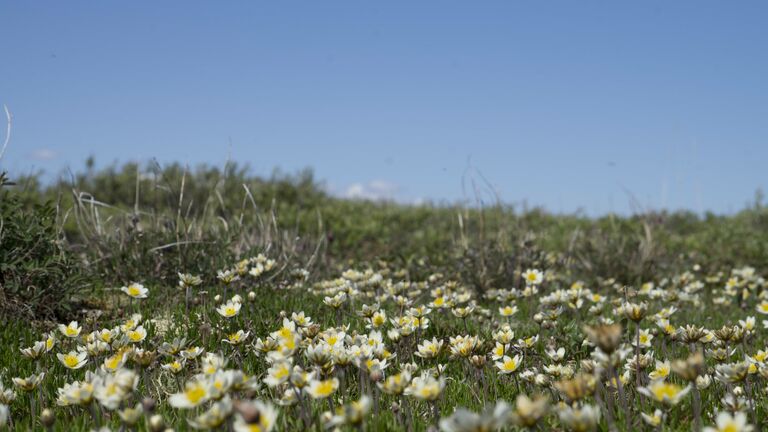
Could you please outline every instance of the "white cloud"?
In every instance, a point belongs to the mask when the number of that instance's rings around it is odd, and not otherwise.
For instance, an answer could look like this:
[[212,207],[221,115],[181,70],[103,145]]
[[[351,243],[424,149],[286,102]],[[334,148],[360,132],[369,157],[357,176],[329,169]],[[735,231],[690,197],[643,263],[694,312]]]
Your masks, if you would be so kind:
[[344,197],[352,199],[363,199],[379,201],[380,200],[394,200],[400,188],[395,184],[382,180],[374,180],[367,183],[354,183],[347,187],[343,194]]
[[57,153],[50,149],[46,149],[38,149],[32,152],[31,157],[36,160],[43,161],[47,161],[52,160],[57,158]]

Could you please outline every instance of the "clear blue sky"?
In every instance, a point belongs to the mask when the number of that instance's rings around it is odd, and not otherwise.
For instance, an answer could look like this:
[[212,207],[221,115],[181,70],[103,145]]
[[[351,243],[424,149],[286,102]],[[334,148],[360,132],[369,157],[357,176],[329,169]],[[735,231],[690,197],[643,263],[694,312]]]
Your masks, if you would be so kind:
[[57,176],[66,167],[80,169],[86,156],[95,155],[98,165],[127,160],[223,164],[228,157],[251,165],[256,174],[269,174],[275,166],[291,173],[308,166],[338,195],[391,196],[401,201],[463,199],[462,175],[480,171],[506,202],[542,205],[553,211],[629,212],[628,190],[646,207],[734,212],[752,200],[756,189],[768,185],[768,2],[685,1],[599,2],[573,1],[443,1],[95,2],[0,1],[0,103],[7,104],[15,116],[12,141],[1,166],[17,173],[40,169]]

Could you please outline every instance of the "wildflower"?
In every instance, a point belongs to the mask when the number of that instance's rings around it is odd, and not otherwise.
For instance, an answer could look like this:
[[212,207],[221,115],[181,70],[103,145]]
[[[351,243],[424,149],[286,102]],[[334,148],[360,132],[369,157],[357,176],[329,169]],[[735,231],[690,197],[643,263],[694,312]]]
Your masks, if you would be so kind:
[[103,329],[95,332],[94,334],[95,338],[102,342],[109,344],[113,342],[114,338],[119,334],[119,328],[114,329]]
[[216,429],[223,425],[230,415],[232,411],[232,402],[227,396],[225,398],[212,404],[209,409],[204,412],[193,419],[189,419],[188,422],[194,429]]
[[486,409],[483,413],[479,414],[472,412],[462,408],[458,409],[449,417],[440,420],[439,424],[442,431],[447,432],[476,432],[495,431],[505,426],[509,417],[511,412],[511,408],[507,403],[500,401],[493,406]]
[[211,397],[212,387],[210,383],[204,380],[195,380],[186,383],[184,391],[180,393],[172,394],[169,399],[169,403],[175,408],[186,409],[193,408],[207,401]]
[[540,270],[534,269],[527,269],[522,275],[522,276],[526,283],[526,285],[539,285],[543,280],[543,274]]
[[601,414],[599,408],[591,405],[584,405],[580,407],[572,407],[567,405],[559,409],[558,413],[561,423],[567,428],[575,432],[584,432],[594,430],[596,429],[599,423]]
[[89,405],[93,400],[94,385],[90,382],[84,382],[76,381],[76,382],[65,384],[63,387],[58,389],[58,394],[57,405],[62,406],[78,405],[83,406]]
[[645,387],[638,388],[638,391],[644,395],[658,402],[661,402],[668,405],[675,405],[691,390],[690,384],[684,388],[676,384],[666,382],[662,380],[657,380]]
[[127,332],[135,329],[141,322],[142,318],[142,314],[134,314],[119,327],[122,332]]
[[234,282],[240,279],[238,273],[232,270],[227,270],[223,271],[219,270],[217,273],[217,278],[225,285],[229,285]]
[[639,341],[639,347],[647,348],[651,346],[651,342],[654,337],[647,328],[639,331],[639,338],[633,339],[632,344],[634,346],[638,346]]
[[188,360],[194,359],[201,355],[204,351],[204,349],[199,347],[190,347],[180,352],[180,355],[184,358]]
[[79,369],[84,366],[87,362],[87,353],[81,352],[72,351],[67,354],[57,354],[57,357],[64,366],[69,369]]
[[520,355],[516,355],[512,358],[505,355],[500,362],[495,362],[496,366],[502,374],[510,374],[515,372],[519,368],[521,359]]
[[655,428],[659,426],[662,422],[664,417],[663,413],[660,409],[656,409],[653,414],[640,413],[644,422],[650,426]]
[[513,315],[518,312],[518,307],[515,305],[507,305],[507,306],[499,308],[499,314],[504,317],[509,317]]
[[647,312],[647,306],[645,303],[637,304],[628,302],[622,306],[623,314],[629,319],[635,322],[641,321],[645,316]]
[[404,394],[413,396],[419,399],[430,401],[436,400],[438,398],[445,386],[445,380],[441,377],[437,379],[430,375],[423,374],[420,377],[414,378],[409,387],[405,389]]
[[0,380],[0,404],[4,404],[8,405],[12,403],[16,398],[16,396],[13,390],[5,388]]
[[267,375],[264,379],[264,383],[271,387],[276,387],[285,382],[290,378],[291,374],[291,363],[287,361],[283,361],[273,364],[267,371]]
[[429,359],[436,358],[439,354],[442,349],[444,343],[442,340],[438,341],[436,337],[431,340],[426,340],[418,345],[418,352],[414,354],[422,358]]
[[235,405],[235,408],[238,414],[234,423],[234,432],[270,432],[274,427],[277,417],[277,412],[272,404],[263,402],[257,400],[250,402],[242,402]]
[[601,325],[594,327],[585,327],[584,329],[591,343],[595,345],[607,354],[613,353],[618,347],[621,341],[622,333],[622,327],[618,324],[612,324],[608,325]]
[[185,347],[187,342],[186,338],[174,338],[172,342],[163,342],[157,350],[162,354],[170,356],[174,356],[181,353],[181,352]]
[[594,393],[596,384],[596,379],[591,375],[580,373],[571,379],[566,379],[556,382],[554,385],[569,401],[574,402],[579,401]]
[[335,392],[339,385],[339,382],[337,378],[333,378],[326,380],[313,380],[309,382],[307,389],[307,393],[314,399],[323,399],[329,396],[334,392]]
[[721,381],[727,383],[738,383],[744,381],[749,373],[749,363],[745,361],[737,363],[725,364],[716,366],[716,377]]
[[132,283],[127,286],[121,287],[120,290],[125,293],[129,296],[136,299],[142,299],[147,298],[148,294],[148,289],[141,284],[137,283]]
[[112,410],[118,409],[121,404],[127,399],[136,388],[138,384],[138,376],[133,371],[126,369],[121,369],[112,374],[96,375],[93,380],[94,396],[100,404],[107,409]]
[[123,409],[118,411],[118,415],[123,423],[130,428],[134,427],[141,419],[144,413],[144,411],[142,403],[138,403],[133,407],[127,407]]
[[336,413],[329,418],[325,423],[325,428],[330,428],[339,427],[345,425],[356,426],[361,427],[365,417],[369,412],[371,407],[371,399],[367,396],[363,396],[357,401],[353,401],[337,409]]
[[705,427],[702,432],[751,432],[754,428],[754,426],[747,424],[747,417],[745,413],[741,412],[736,412],[733,416],[728,412],[719,412],[716,418],[716,427]]
[[403,372],[393,375],[386,377],[383,382],[378,382],[377,385],[384,393],[397,395],[402,394],[407,387],[411,381],[411,376],[409,372],[403,370]]
[[168,371],[173,374],[177,374],[183,370],[185,365],[186,360],[183,358],[179,359],[175,359],[168,363],[161,365],[161,369]]
[[754,316],[750,316],[743,320],[739,320],[739,324],[744,331],[750,331],[754,330],[756,324],[756,320]]
[[768,301],[763,301],[756,306],[756,311],[761,314],[768,314]]
[[133,330],[126,331],[126,335],[131,343],[138,343],[143,342],[147,335],[147,332],[143,325],[140,325]]
[[705,369],[703,354],[698,351],[686,359],[674,361],[671,366],[672,371],[673,371],[682,378],[687,381],[693,381],[697,379],[697,377],[703,373]]
[[104,359],[102,366],[103,370],[110,372],[114,372],[119,369],[125,364],[127,357],[127,353],[126,351],[115,353],[115,354]]
[[649,373],[649,377],[653,380],[662,379],[667,378],[670,372],[671,368],[670,362],[666,361],[662,362],[657,360],[655,363],[655,369]]
[[36,360],[40,358],[43,354],[47,352],[46,347],[46,341],[35,342],[33,346],[28,348],[24,348],[20,350],[23,355],[28,358],[32,360]]
[[371,318],[370,319],[370,323],[369,328],[378,328],[385,324],[387,318],[386,313],[383,309],[379,311],[375,312]]
[[12,381],[15,386],[21,390],[26,392],[30,392],[36,389],[41,383],[45,376],[45,372],[36,375],[34,374],[26,378],[13,378]]
[[553,348],[546,351],[547,356],[551,359],[556,362],[559,362],[563,360],[565,356],[565,349],[561,347],[562,348],[560,348],[556,350]]
[[202,284],[202,279],[198,276],[190,274],[186,274],[178,273],[179,281],[179,286],[183,288],[192,287]]
[[532,400],[525,395],[521,394],[517,396],[515,407],[512,416],[513,423],[521,427],[531,429],[546,415],[548,407],[548,401],[546,397],[541,395],[535,396]]
[[216,309],[218,313],[222,316],[226,318],[231,318],[237,315],[240,311],[242,304],[238,302],[234,302],[230,300],[227,303],[220,306]]
[[226,339],[224,339],[221,341],[234,346],[239,345],[245,341],[249,337],[250,332],[245,332],[242,330],[238,330],[237,332],[229,334]]
[[58,328],[63,335],[70,338],[74,338],[79,336],[82,330],[77,321],[72,321],[67,325],[59,324]]

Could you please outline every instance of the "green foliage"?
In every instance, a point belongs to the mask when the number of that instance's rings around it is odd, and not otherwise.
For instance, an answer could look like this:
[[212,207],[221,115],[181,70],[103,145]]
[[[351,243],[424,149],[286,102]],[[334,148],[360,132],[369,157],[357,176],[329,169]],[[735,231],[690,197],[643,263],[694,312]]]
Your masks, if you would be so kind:
[[18,195],[6,188],[13,186],[2,172],[0,176],[0,246],[0,318],[4,322],[12,318],[31,317],[39,318],[56,316],[61,317],[70,313],[85,288],[84,283],[78,272],[79,267],[73,256],[64,251],[59,241],[56,220],[56,210],[49,202],[24,206]]

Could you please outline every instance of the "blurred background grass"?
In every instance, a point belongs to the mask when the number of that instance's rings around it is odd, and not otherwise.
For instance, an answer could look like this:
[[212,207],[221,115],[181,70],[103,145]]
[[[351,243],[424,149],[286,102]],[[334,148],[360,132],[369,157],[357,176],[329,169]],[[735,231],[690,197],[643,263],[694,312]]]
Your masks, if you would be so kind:
[[95,170],[92,159],[82,171],[48,185],[38,174],[3,180],[0,284],[5,318],[21,315],[67,319],[81,302],[100,297],[102,287],[121,286],[133,280],[173,288],[179,271],[200,274],[212,280],[217,270],[231,265],[235,260],[263,252],[280,260],[284,271],[305,267],[316,280],[350,266],[399,269],[415,279],[439,271],[480,290],[517,284],[519,272],[529,267],[554,268],[565,278],[592,282],[602,276],[623,284],[635,284],[676,274],[698,264],[712,273],[737,266],[762,264],[768,257],[768,211],[757,194],[754,204],[732,215],[654,212],[625,216],[610,214],[598,218],[550,213],[540,209],[522,211],[499,202],[484,203],[479,197],[469,205],[407,205],[390,202],[341,199],[328,194],[309,169],[295,174],[274,173],[269,179],[251,175],[247,167],[232,163],[224,167],[168,165],[128,163]]

